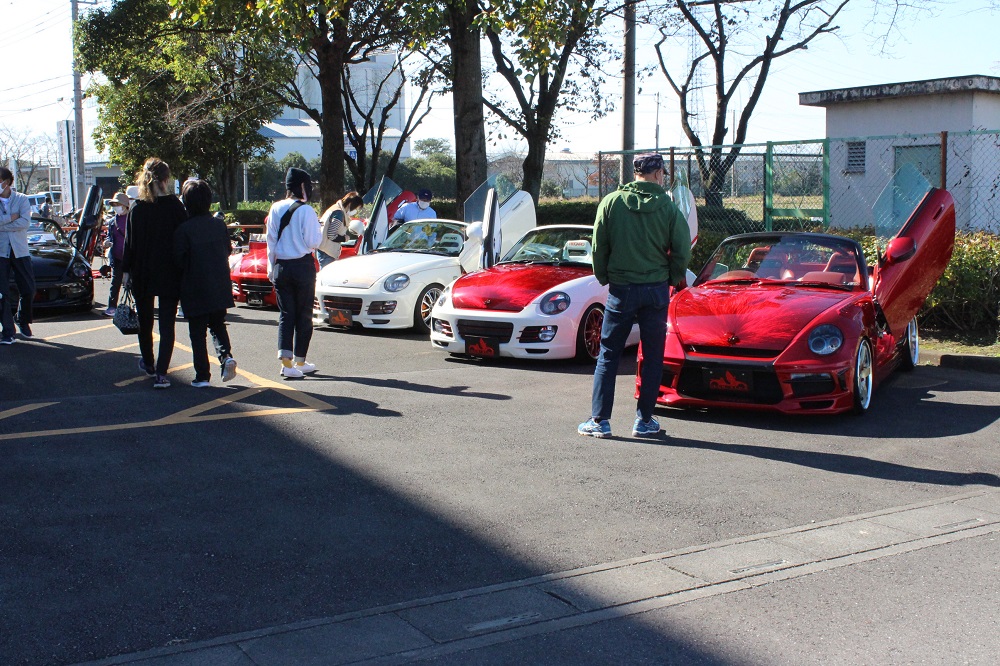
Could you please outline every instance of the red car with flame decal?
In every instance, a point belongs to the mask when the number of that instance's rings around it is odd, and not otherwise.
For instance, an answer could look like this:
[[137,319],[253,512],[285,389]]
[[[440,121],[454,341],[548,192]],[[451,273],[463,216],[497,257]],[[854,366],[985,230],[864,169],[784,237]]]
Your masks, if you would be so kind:
[[933,188],[909,165],[900,170],[874,207],[871,223],[880,239],[877,264],[869,268],[858,242],[831,234],[765,232],[733,236],[723,241],[690,288],[678,293],[670,303],[659,403],[672,406],[752,408],[805,414],[868,411],[874,388],[896,368],[911,369],[918,364],[919,342],[916,315],[951,259],[955,233],[954,198],[946,191]]
[[[462,276],[446,289],[431,313],[431,340],[435,349],[461,356],[561,359],[575,357],[586,362],[597,358],[600,348],[600,335],[608,289],[597,282],[592,269],[591,227],[580,225],[555,225],[535,228],[527,232],[496,266]],[[628,344],[638,343],[638,334],[634,328]]]

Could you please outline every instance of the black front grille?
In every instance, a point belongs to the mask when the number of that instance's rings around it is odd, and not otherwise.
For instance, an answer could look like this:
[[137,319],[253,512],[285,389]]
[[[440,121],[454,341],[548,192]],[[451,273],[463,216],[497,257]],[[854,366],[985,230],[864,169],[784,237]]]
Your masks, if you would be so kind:
[[273,289],[273,284],[269,281],[265,279],[244,279],[241,287],[244,294],[270,294]]
[[778,355],[778,351],[763,349],[756,349],[725,346],[689,345],[686,350],[692,353],[730,357],[756,358],[767,359],[774,358]]
[[363,302],[361,298],[330,296],[323,296],[323,304],[327,311],[334,309],[348,310],[354,315],[361,315]]
[[496,338],[501,343],[508,343],[512,337],[513,331],[513,323],[507,322],[480,321],[463,319],[459,319],[457,323],[459,335],[464,339],[471,336],[482,337],[489,337]]
[[[727,366],[714,364],[711,365],[687,362],[683,367],[678,381],[677,390],[680,394],[704,400],[715,401],[738,402],[758,404],[778,404],[783,398],[781,387],[776,375],[772,369],[752,369],[752,388],[744,393],[709,388],[705,370],[709,368],[714,370],[723,369]],[[736,369],[745,370],[746,366],[732,366]]]

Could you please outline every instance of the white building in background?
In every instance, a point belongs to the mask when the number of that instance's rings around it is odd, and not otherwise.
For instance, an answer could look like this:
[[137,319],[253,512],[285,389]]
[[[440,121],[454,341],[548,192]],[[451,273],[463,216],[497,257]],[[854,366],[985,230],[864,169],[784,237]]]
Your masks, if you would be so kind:
[[[349,66],[351,87],[360,108],[366,111],[373,109],[373,118],[380,118],[386,105],[394,93],[403,83],[401,72],[393,67],[397,57],[397,53],[381,53],[370,56],[370,61]],[[262,128],[261,133],[274,141],[274,148],[270,156],[276,161],[295,151],[311,161],[321,155],[322,139],[318,125],[304,110],[284,107],[279,116]],[[382,150],[393,151],[400,140],[407,113],[405,93],[388,114],[387,123],[388,130],[383,138]],[[299,67],[297,85],[307,106],[322,111],[322,101],[318,83],[306,66]],[[402,158],[410,157],[410,146],[407,140],[401,153]],[[345,133],[346,149],[351,152],[350,144]]]
[[547,151],[543,173],[543,179],[554,181],[561,185],[564,198],[593,197],[599,196],[598,163],[596,154],[575,152],[568,148],[564,148],[558,151]]
[[[969,133],[984,130],[1000,130],[1000,78],[980,75],[799,93],[799,104],[822,107],[826,109],[826,135],[830,140],[830,211],[832,224],[837,226],[862,225],[866,223],[859,201],[870,205],[904,163],[914,164],[933,186],[945,186],[955,198],[958,226],[969,228],[998,228],[1000,224],[1000,207],[993,198],[993,190],[1000,179],[1000,154],[995,145],[1000,132],[986,136]],[[943,140],[948,142],[948,150],[942,151]]]

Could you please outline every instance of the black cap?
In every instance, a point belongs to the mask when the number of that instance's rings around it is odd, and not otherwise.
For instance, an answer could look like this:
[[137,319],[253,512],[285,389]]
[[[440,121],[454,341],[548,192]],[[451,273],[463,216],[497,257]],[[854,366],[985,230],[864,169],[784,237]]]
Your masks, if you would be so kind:
[[430,189],[425,188],[418,191],[418,199],[428,201],[432,200],[432,193]]
[[633,161],[634,173],[649,174],[664,168],[664,163],[662,155],[655,153],[649,153],[635,156]]
[[286,190],[297,192],[300,185],[305,184],[311,185],[312,180],[310,175],[307,171],[292,167],[288,169],[285,178],[285,182]]

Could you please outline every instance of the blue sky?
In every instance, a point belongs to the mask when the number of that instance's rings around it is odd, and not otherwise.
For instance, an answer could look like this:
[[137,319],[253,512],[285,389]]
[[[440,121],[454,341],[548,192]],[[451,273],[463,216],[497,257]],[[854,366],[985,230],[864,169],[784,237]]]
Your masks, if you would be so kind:
[[[800,52],[777,61],[751,125],[748,141],[755,142],[819,138],[825,133],[823,109],[798,105],[799,92],[975,74],[1000,76],[1000,39],[996,34],[1000,11],[990,9],[990,0],[960,0],[939,2],[933,15],[925,13],[908,19],[903,33],[892,40],[887,54],[879,54],[868,31],[871,15],[868,1],[856,0],[838,22],[843,27],[840,38],[827,36],[805,52]],[[0,16],[4,17],[6,39],[0,45],[0,126],[31,129],[38,132],[53,133],[57,121],[73,117],[69,0],[0,0]],[[642,82],[636,117],[636,147],[652,146],[655,134],[656,92],[660,92],[659,118],[661,146],[687,144],[680,132],[676,101],[660,73]],[[564,138],[552,147],[585,152],[620,148],[620,112],[596,122],[580,117],[564,117]],[[432,113],[415,138],[436,137],[450,139],[453,128],[449,100],[438,100]],[[639,35],[639,64],[653,64],[655,56],[650,36]],[[620,79],[607,79],[609,94],[620,94]],[[508,142],[490,148],[491,152],[517,148]],[[618,28],[609,23],[609,35]]]

